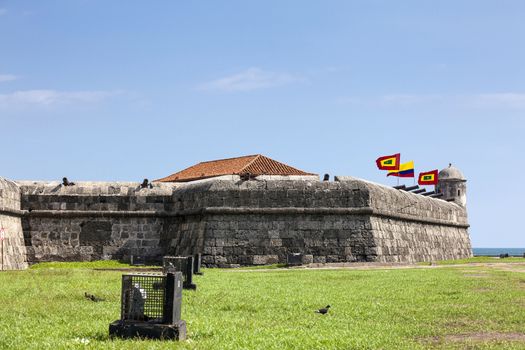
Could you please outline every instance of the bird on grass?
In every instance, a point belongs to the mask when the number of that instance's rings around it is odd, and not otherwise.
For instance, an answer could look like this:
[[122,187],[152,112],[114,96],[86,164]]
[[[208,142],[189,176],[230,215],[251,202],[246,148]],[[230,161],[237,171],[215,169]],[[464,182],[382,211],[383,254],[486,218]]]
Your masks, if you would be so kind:
[[104,299],[96,296],[92,294],[90,294],[86,292],[85,293],[85,298],[94,302],[99,302],[104,301]]
[[315,311],[316,313],[323,314],[323,315],[328,313],[329,309],[332,306],[328,305],[324,308],[322,308],[320,309]]

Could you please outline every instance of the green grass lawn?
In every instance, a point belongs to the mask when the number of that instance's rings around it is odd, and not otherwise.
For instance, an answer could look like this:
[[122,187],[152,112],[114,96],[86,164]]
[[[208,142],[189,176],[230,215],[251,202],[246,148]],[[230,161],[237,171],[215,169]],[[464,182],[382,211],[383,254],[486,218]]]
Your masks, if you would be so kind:
[[[479,256],[480,257],[465,258],[467,259],[450,260],[436,261],[435,264],[440,265],[468,264],[477,263],[507,263],[520,262],[525,263],[525,258],[521,257],[515,257],[501,258],[497,257]],[[430,264],[428,263],[420,263],[423,264]]]
[[[86,264],[47,264],[25,271],[0,273],[0,349],[234,349],[485,349],[525,349],[525,266],[504,270],[491,267],[468,266],[428,268],[370,270],[289,270],[281,269],[254,271],[235,269],[206,269],[203,276],[196,276],[197,291],[183,291],[183,316],[188,326],[188,340],[180,342],[136,340],[113,340],[108,338],[108,324],[119,318],[121,272],[93,270],[92,268],[125,267],[115,262],[98,262]],[[84,291],[105,298],[104,302],[94,303],[84,298]],[[312,311],[329,304],[333,307],[324,317]]]

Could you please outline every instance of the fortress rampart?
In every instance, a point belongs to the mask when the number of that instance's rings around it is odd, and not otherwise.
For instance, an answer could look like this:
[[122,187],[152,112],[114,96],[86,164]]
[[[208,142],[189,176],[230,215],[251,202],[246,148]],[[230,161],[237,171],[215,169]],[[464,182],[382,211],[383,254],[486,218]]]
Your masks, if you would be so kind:
[[[334,182],[306,181],[249,181],[237,183],[230,181],[219,181],[188,186],[174,192],[174,199],[179,205],[178,210],[187,214],[173,220],[167,236],[164,241],[170,254],[188,254],[195,251],[201,251],[205,262],[212,265],[243,264],[261,264],[283,262],[288,252],[300,252],[306,255],[307,262],[377,261],[384,262],[408,262],[450,259],[471,256],[471,250],[466,211],[456,204],[397,190],[350,177],[340,177]],[[190,218],[191,214],[199,218]]]
[[20,182],[22,193],[22,207],[23,211],[22,224],[26,239],[29,262],[52,261],[62,261],[110,259],[125,259],[131,254],[157,259],[163,255],[163,248],[159,246],[160,236],[164,229],[166,217],[173,214],[173,205],[171,201],[173,190],[171,185],[159,184],[151,189],[141,189],[138,183],[95,183],[85,182],[70,186],[63,186],[58,183],[30,182]]
[[[2,219],[9,217],[14,232],[18,232],[17,257],[24,256],[29,263],[62,260],[126,259],[130,254],[144,256],[147,260],[158,261],[166,254],[203,254],[203,263],[212,266],[233,266],[285,262],[288,253],[299,252],[304,254],[305,263],[314,262],[370,261],[387,262],[412,262],[471,257],[471,249],[466,210],[457,204],[402,191],[350,177],[338,177],[334,182],[322,182],[308,177],[291,180],[264,177],[243,181],[238,175],[216,179],[186,183],[154,183],[153,188],[140,188],[139,183],[96,183],[80,182],[73,186],[63,186],[56,182],[9,182],[11,188],[9,210],[1,211]],[[3,204],[9,192],[3,191],[1,195]]]
[[21,204],[20,202],[21,198],[19,186],[13,182],[0,177],[0,244],[3,251],[0,262],[1,270],[12,270],[23,269],[28,266],[27,262],[25,242],[21,223],[22,211],[20,210]]

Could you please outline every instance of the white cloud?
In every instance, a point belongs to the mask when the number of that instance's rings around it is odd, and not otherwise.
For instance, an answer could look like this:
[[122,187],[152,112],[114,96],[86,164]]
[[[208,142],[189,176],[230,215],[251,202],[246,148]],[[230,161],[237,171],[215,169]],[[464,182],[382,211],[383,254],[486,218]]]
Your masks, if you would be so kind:
[[0,8],[0,16],[1,16],[7,13],[7,10],[4,8]]
[[229,92],[236,91],[248,91],[273,87],[279,86],[305,80],[303,78],[287,73],[265,71],[259,68],[250,68],[248,69],[233,75],[225,77],[202,84],[199,87],[200,90],[206,90],[225,91]]
[[0,74],[0,82],[5,82],[15,80],[19,77],[16,76],[11,74]]
[[82,103],[90,103],[97,102],[116,95],[122,94],[122,91],[73,91],[39,90],[24,90],[5,94],[0,94],[0,106],[15,106],[34,105],[47,106],[59,104]]
[[390,95],[385,95],[381,97],[381,101],[386,104],[409,105],[431,102],[440,100],[444,97],[442,95],[434,94],[423,94],[419,95],[415,94],[388,94]]
[[461,95],[457,94],[445,95],[447,94],[389,94],[378,96],[371,96],[367,97],[359,96],[350,96],[337,99],[338,102],[344,104],[374,106],[400,106],[404,107],[426,105],[430,104],[449,105],[458,107],[477,108],[500,108],[525,109],[525,93],[515,92],[508,92],[506,93],[495,93],[465,94]]
[[385,94],[387,95],[375,96],[350,96],[338,98],[337,101],[342,104],[376,106],[410,106],[443,100],[443,95],[433,94]]
[[470,103],[476,107],[506,106],[512,108],[525,108],[525,93],[516,93],[508,92],[506,93],[496,93],[480,94],[472,96]]

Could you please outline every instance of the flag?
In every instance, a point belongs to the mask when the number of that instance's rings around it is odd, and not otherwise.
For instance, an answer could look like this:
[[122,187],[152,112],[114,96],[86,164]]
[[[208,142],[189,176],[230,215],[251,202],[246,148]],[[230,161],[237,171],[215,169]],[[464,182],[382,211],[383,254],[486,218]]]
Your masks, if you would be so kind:
[[398,152],[397,154],[386,156],[379,157],[376,161],[376,162],[378,169],[383,170],[399,170],[400,160],[400,155]]
[[418,184],[421,185],[437,185],[438,181],[438,169],[426,172],[424,172],[420,173],[418,179]]
[[414,177],[414,161],[410,161],[399,165],[399,170],[393,171],[389,171],[387,175],[387,176],[406,177]]

